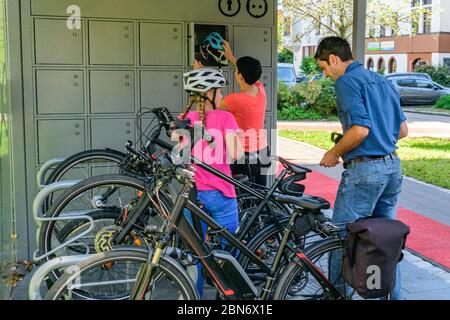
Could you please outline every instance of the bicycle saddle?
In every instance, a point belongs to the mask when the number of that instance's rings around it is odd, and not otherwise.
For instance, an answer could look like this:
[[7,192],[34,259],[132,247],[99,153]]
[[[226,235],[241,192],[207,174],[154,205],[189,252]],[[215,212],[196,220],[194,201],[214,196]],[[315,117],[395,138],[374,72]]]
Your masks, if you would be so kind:
[[313,196],[309,196],[295,197],[283,195],[274,195],[274,199],[275,201],[287,204],[291,204],[311,211],[318,212],[323,209],[330,209],[330,203],[326,200],[320,197]]
[[248,182],[249,180],[248,176],[243,174],[236,174],[238,175],[233,175],[233,179],[237,180],[238,182],[243,183]]
[[304,167],[303,167],[297,164],[292,163],[281,157],[278,157],[278,161],[286,168],[290,170],[294,173],[296,174],[309,173],[313,171],[308,168]]

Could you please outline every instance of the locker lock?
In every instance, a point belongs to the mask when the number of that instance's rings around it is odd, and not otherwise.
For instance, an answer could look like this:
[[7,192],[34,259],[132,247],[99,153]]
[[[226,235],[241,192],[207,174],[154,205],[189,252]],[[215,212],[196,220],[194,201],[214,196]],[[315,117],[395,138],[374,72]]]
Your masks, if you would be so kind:
[[81,135],[80,134],[80,132],[76,131],[75,134],[77,136]]
[[79,83],[78,85],[78,82],[75,82],[74,85],[76,87],[78,87]]
[[176,40],[178,39],[178,36],[176,35],[175,34],[173,38]]
[[132,132],[130,130],[126,130],[126,134],[130,134]]
[[129,81],[128,83],[127,81],[125,84],[126,87],[129,87],[130,85]]
[[73,37],[77,37],[78,33],[77,32],[73,32]]

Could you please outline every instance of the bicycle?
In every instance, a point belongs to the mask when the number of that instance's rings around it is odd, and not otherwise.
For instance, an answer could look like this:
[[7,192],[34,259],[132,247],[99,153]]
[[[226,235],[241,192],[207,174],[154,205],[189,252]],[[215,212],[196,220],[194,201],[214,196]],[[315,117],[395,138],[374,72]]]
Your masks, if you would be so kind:
[[[295,211],[284,229],[282,241],[271,266],[266,265],[257,255],[237,238],[221,227],[196,205],[189,201],[189,193],[194,184],[193,172],[182,168],[173,166],[165,155],[160,155],[158,159],[158,165],[161,171],[157,178],[159,187],[151,191],[147,190],[151,195],[150,199],[159,212],[169,223],[165,225],[168,229],[154,230],[147,230],[147,235],[151,233],[158,236],[154,249],[148,249],[146,262],[141,261],[136,277],[132,279],[126,279],[127,283],[134,283],[133,288],[130,293],[130,299],[139,299],[156,297],[162,291],[155,290],[161,275],[167,276],[165,269],[160,269],[160,260],[164,266],[168,259],[164,253],[168,245],[167,240],[175,233],[179,235],[188,250],[184,250],[179,255],[185,259],[198,259],[218,289],[222,298],[229,299],[267,299],[281,296],[286,287],[290,288],[293,281],[298,285],[298,279],[290,275],[295,271],[298,275],[298,268],[291,268],[292,263],[300,265],[302,270],[308,277],[303,276],[303,287],[311,281],[315,281],[317,286],[321,289],[321,293],[305,297],[340,299],[344,298],[330,282],[322,271],[312,262],[311,252],[317,252],[319,245],[328,250],[334,247],[325,246],[320,242],[304,251],[289,240],[294,228],[297,218],[302,216],[302,211]],[[212,249],[202,241],[192,226],[183,215],[183,208],[188,208],[192,214],[197,216],[208,225],[215,234],[220,236],[234,246],[239,253],[239,257],[245,257],[251,261],[267,274],[262,289],[258,290],[233,255],[227,252]],[[105,263],[114,266],[116,259],[123,261],[123,256],[130,255],[126,248],[121,254],[113,251],[94,257],[80,265],[79,271],[70,274],[66,274],[58,280],[49,292],[48,299],[58,299],[72,291],[83,287],[82,273],[91,271]],[[159,206],[159,190],[173,178],[177,179],[182,185],[182,189],[176,200],[171,214]],[[326,221],[315,219],[313,228],[319,228],[324,235],[335,238],[322,240],[330,243],[343,242],[339,235],[342,230]],[[188,294],[196,291],[192,279],[184,273],[178,279],[171,278],[171,284],[184,293],[181,298],[196,299],[196,295]],[[319,216],[322,204],[317,205],[305,204],[311,211]],[[280,263],[285,253],[289,251],[289,263],[287,268]],[[75,288],[71,285],[75,278],[80,280]],[[289,279],[289,284],[275,281],[279,279]],[[96,283],[87,283],[87,288],[102,284]]]

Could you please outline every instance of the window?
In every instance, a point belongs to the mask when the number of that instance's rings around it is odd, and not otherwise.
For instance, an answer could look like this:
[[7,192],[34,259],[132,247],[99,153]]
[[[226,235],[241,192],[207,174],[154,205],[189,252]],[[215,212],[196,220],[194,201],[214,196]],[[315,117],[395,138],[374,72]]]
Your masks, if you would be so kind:
[[397,71],[397,62],[395,58],[391,58],[389,62],[389,66],[388,71],[390,73],[396,73]]
[[285,67],[278,67],[277,70],[277,76],[278,80],[284,81],[287,82],[295,82],[296,80],[296,78],[295,73],[293,68]]
[[381,27],[380,25],[380,37],[386,37],[386,28],[383,24]]
[[416,83],[415,80],[405,79],[401,80],[398,80],[397,83],[399,86],[404,87],[416,87]]
[[427,5],[431,5],[432,4],[432,0],[423,0],[423,4],[424,6]]
[[422,80],[416,80],[417,87],[423,89],[434,89],[435,86],[430,82]]
[[412,65],[413,69],[414,72],[416,70],[418,66],[421,66],[426,64],[426,61],[420,58],[419,58],[415,60],[414,61]]
[[367,69],[371,71],[374,71],[374,62],[372,58],[369,58],[367,62]]
[[443,60],[443,64],[448,66],[450,69],[450,58],[444,58]]
[[422,27],[423,33],[431,33],[431,19],[432,15],[431,8],[430,8],[426,11],[424,12],[423,17]]
[[289,16],[285,16],[283,20],[283,35],[286,37],[290,37],[291,35],[292,22],[292,18]]
[[380,58],[378,61],[378,66],[377,70],[382,73],[384,73],[385,69],[386,69],[385,66],[385,62],[383,58]]

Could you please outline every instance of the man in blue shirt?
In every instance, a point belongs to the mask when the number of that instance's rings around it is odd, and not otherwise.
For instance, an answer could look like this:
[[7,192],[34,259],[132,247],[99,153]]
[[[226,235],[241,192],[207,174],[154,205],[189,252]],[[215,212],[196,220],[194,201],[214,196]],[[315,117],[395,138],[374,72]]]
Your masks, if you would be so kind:
[[[361,63],[354,61],[351,49],[347,40],[337,37],[326,37],[319,43],[315,58],[327,76],[336,81],[337,110],[344,134],[341,140],[330,150],[324,156],[320,165],[329,168],[334,167],[343,159],[345,168],[336,198],[333,216],[333,223],[348,223],[361,218],[378,217],[395,219],[397,200],[402,186],[402,173],[401,164],[396,152],[398,140],[407,136],[408,130],[405,117],[401,109],[399,96],[392,84],[379,74],[364,69]],[[330,277],[337,287],[345,286],[340,275],[342,260],[341,254],[333,254],[330,264]],[[392,299],[400,299],[400,273],[398,267],[396,285],[392,294]]]

